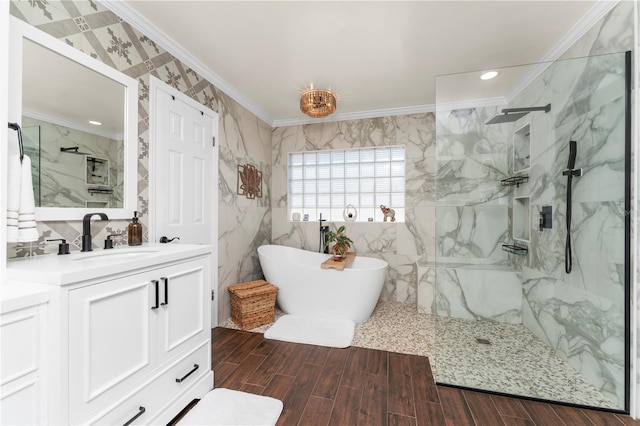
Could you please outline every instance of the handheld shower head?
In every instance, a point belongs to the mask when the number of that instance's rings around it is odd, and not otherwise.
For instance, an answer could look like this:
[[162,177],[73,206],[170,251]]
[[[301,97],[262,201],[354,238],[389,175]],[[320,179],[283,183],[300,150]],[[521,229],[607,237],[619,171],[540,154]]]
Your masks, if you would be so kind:
[[576,155],[577,147],[576,141],[571,140],[569,143],[570,152],[569,153],[567,168],[569,170],[571,170],[575,168]]

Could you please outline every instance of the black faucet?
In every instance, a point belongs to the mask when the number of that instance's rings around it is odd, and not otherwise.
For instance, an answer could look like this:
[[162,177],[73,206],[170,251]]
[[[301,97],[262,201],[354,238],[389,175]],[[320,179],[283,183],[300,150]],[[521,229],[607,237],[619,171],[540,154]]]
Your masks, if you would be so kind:
[[103,213],[87,213],[83,218],[83,228],[82,243],[82,247],[81,251],[84,252],[88,251],[92,251],[92,239],[90,226],[90,222],[91,218],[95,215],[99,215],[102,220],[109,220],[107,215]]
[[329,226],[327,225],[323,225],[322,222],[326,221],[326,219],[322,219],[322,213],[320,213],[319,224],[320,224],[319,231],[320,235],[319,248],[319,252],[328,254],[329,253],[328,248],[326,245],[326,234],[329,230]]

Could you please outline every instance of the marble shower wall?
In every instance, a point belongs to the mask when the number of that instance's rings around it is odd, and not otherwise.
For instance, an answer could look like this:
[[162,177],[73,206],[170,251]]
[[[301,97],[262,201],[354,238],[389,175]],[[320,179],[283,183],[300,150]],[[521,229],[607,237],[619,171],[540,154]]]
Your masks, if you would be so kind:
[[[30,127],[39,127],[40,147],[39,151],[40,167],[39,191],[40,197],[39,207],[53,207],[64,206],[85,208],[90,202],[107,202],[109,207],[123,207],[123,179],[124,173],[123,142],[29,117],[23,115],[22,122],[23,133],[27,133]],[[87,153],[95,157],[108,160],[109,181],[107,186],[87,184],[87,180],[85,155],[61,152],[60,148],[79,146],[79,152]],[[88,187],[106,187],[114,191],[106,194],[97,193],[93,194],[88,192]]]
[[[606,54],[632,49],[632,4],[622,2],[574,48],[572,54],[580,53],[579,46],[590,42],[589,57],[557,61],[511,102],[513,107],[552,104],[551,113],[531,113],[527,119],[531,124],[531,156],[530,181],[513,191],[514,196],[531,196],[531,210],[529,256],[513,258],[513,264],[522,274],[524,295],[523,310],[523,323],[546,342],[620,407],[624,407],[624,342],[625,319],[624,314],[625,292],[624,271],[625,207],[624,200],[625,158],[624,53]],[[583,176],[573,178],[572,222],[571,231],[573,266],[571,274],[565,273],[566,205],[567,179],[561,172],[567,167],[570,140],[577,141],[576,168],[583,168]],[[537,219],[543,205],[553,208],[553,229],[538,230]]]
[[[624,399],[624,234],[624,143],[624,54],[556,62],[515,101],[513,106],[552,104],[552,110],[549,114],[532,113],[530,118],[532,139],[530,181],[515,189],[514,195],[531,196],[531,210],[529,256],[514,258],[514,265],[522,272],[524,296],[524,324],[568,360],[570,364],[622,407]],[[566,205],[567,178],[561,174],[567,166],[569,140],[577,140],[576,168],[583,168],[583,176],[573,178],[573,190],[571,239],[573,246],[573,271],[569,274],[565,273]],[[539,231],[535,220],[543,206],[552,206],[554,228]],[[562,82],[563,91],[556,87]]]
[[451,110],[439,107],[436,116],[437,149],[436,166],[436,196],[435,259],[421,258],[418,263],[418,312],[462,318],[514,323],[520,323],[522,318],[521,301],[521,287],[518,275],[508,264],[508,258],[502,247],[508,240],[509,217],[508,213],[509,189],[501,184],[501,180],[508,177],[511,161],[509,140],[503,128],[484,124],[499,111],[494,107]]
[[[406,222],[347,223],[347,233],[354,241],[354,251],[365,256],[382,258],[389,263],[388,273],[381,299],[403,302],[416,302],[417,260],[422,256],[435,257],[434,239],[435,213],[434,203],[435,117],[432,113],[315,124],[277,128],[273,130],[272,183],[272,242],[277,244],[317,251],[319,244],[319,223],[292,222],[288,216],[287,201],[287,164],[289,152],[399,145],[406,145]],[[339,226],[344,223],[335,222],[329,226]]]
[[[209,188],[219,192],[219,223],[218,294],[222,299],[220,303],[219,318],[222,322],[230,316],[226,286],[262,277],[255,253],[258,245],[269,241],[271,233],[270,198],[271,128],[207,80],[108,9],[102,3],[93,0],[61,1],[27,1],[11,0],[11,14],[137,80],[139,85],[138,102],[138,207],[146,241],[147,235],[149,192],[149,81],[151,74],[219,114],[219,188]],[[55,244],[45,244],[45,238],[66,238],[71,244],[72,250],[79,250],[82,222],[77,220],[38,223],[39,241],[29,244],[9,244],[7,251],[9,258],[56,253]],[[248,163],[258,167],[263,174],[262,199],[246,200],[236,195],[237,165]],[[110,233],[126,233],[127,221],[96,221],[93,226],[97,233],[93,241],[101,241]],[[115,240],[116,244],[126,244],[126,237]]]

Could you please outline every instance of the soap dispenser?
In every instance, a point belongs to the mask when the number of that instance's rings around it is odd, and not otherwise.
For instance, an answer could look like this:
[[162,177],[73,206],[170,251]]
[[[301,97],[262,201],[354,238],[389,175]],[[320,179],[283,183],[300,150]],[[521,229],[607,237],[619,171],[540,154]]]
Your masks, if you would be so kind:
[[132,221],[128,226],[128,245],[131,246],[142,245],[142,226],[139,222],[137,217],[138,213],[136,210],[134,213],[134,218],[133,216]]

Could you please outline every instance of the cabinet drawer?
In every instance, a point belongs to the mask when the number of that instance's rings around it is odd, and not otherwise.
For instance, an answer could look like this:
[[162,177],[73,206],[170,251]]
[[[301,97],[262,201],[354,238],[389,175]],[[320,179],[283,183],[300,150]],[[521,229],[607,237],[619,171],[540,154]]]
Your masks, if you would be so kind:
[[[82,423],[101,424],[123,424],[140,414],[131,424],[147,424],[151,421],[174,400],[178,398],[180,394],[186,391],[210,370],[210,343],[208,340],[175,363],[170,366],[158,377],[133,394],[126,397],[116,407],[111,409],[100,417]],[[172,416],[178,415],[176,411]],[[142,413],[141,407],[145,408]],[[177,383],[177,379],[182,380]],[[196,364],[198,368],[194,368]]]
[[40,317],[41,313],[35,307],[17,311],[2,315],[0,325],[0,340],[2,343],[0,347],[0,384],[4,385],[9,382],[34,372],[39,368],[38,356],[40,341],[39,343]]

